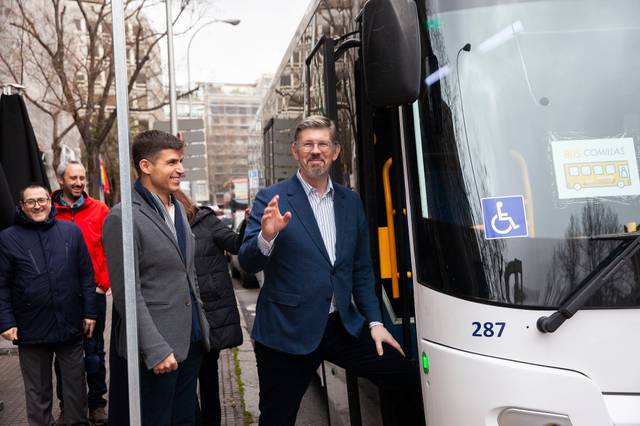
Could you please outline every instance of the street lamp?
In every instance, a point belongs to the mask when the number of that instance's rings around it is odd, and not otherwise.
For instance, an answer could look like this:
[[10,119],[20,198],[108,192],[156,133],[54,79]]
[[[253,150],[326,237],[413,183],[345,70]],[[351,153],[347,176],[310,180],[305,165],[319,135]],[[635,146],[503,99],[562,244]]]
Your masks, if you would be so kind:
[[165,0],[166,12],[167,41],[168,53],[168,63],[169,85],[170,120],[170,133],[173,135],[177,135],[178,130],[177,109],[177,102],[175,80],[174,50],[173,41],[173,28],[172,5],[172,0]]
[[192,118],[192,98],[191,87],[190,64],[190,50],[192,42],[196,35],[204,28],[212,24],[217,23],[224,23],[235,26],[239,24],[242,21],[239,19],[216,19],[205,23],[196,30],[192,35],[188,43],[187,52],[187,79],[188,103],[189,117]]

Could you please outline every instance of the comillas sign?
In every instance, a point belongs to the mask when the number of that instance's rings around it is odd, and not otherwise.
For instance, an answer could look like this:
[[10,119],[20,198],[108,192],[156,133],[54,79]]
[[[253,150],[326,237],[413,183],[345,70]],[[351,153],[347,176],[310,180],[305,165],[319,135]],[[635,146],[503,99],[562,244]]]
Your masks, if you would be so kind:
[[640,195],[640,182],[633,138],[612,138],[610,139],[564,140],[551,142],[558,195],[560,199],[570,199],[594,197],[610,197]]

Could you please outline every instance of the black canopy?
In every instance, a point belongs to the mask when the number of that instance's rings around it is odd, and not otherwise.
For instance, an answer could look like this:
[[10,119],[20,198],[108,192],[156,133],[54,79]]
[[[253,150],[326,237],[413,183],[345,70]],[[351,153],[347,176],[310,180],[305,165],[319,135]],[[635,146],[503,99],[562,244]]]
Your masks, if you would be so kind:
[[13,223],[14,210],[19,197],[19,191],[30,183],[38,183],[50,189],[49,183],[26,107],[22,96],[16,95],[1,95],[0,100],[0,229],[3,229]]

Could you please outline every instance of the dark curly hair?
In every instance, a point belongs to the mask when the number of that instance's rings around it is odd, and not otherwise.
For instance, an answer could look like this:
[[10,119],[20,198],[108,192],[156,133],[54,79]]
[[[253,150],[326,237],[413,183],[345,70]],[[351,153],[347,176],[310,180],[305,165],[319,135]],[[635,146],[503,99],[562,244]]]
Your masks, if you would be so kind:
[[165,149],[172,149],[180,151],[184,148],[183,142],[175,136],[168,133],[156,130],[149,130],[140,133],[135,137],[132,146],[132,155],[135,168],[140,176],[141,170],[139,164],[142,159],[146,159],[152,162],[156,161],[161,151]]

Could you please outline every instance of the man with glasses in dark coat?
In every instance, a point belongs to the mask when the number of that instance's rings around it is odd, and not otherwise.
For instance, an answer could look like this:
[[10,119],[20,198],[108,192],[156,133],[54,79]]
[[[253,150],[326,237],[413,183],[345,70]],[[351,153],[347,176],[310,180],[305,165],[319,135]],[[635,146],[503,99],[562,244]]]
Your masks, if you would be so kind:
[[28,423],[32,425],[50,425],[54,423],[52,415],[52,366],[54,354],[59,361],[64,388],[63,395],[67,425],[86,425],[87,398],[82,340],[83,335],[90,337],[94,329],[96,317],[94,275],[90,257],[80,229],[72,223],[56,220],[48,191],[40,185],[30,185],[21,191],[15,224],[0,233],[0,333],[3,338],[18,343],[21,370],[24,382]]

